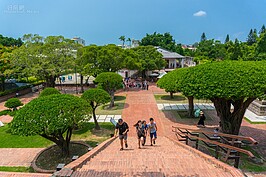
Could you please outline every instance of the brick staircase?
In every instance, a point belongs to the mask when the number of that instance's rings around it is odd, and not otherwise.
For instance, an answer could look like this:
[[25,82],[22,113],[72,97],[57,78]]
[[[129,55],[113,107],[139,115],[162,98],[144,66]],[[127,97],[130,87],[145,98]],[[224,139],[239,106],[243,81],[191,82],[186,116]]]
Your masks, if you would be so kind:
[[50,177],[51,175],[52,174],[48,174],[34,173],[24,173],[8,172],[0,172],[0,177]]
[[225,177],[235,176],[228,172],[224,169],[207,160],[179,145],[165,137],[160,137],[154,147],[147,145],[140,149],[137,148],[137,139],[134,137],[129,137],[129,143],[129,148],[123,151],[119,151],[120,145],[118,139],[113,142],[102,151],[80,168],[79,168],[70,176],[75,177],[81,177],[92,176],[97,177],[108,176],[150,176],[154,177],[173,176],[193,176],[216,177],[216,176]]

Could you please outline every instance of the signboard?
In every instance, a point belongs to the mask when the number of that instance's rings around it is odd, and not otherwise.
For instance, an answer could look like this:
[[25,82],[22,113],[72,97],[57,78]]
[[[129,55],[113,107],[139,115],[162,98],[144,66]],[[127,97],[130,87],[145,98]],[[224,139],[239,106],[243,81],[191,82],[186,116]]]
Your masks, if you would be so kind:
[[111,117],[110,121],[115,127],[117,123],[113,118],[112,119]]

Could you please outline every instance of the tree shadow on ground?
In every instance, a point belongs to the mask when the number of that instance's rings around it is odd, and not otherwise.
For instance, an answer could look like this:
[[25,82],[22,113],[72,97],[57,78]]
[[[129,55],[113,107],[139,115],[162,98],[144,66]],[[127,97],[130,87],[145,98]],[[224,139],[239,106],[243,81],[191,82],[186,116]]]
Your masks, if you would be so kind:
[[241,126],[240,133],[241,135],[246,136],[252,137],[254,139],[259,143],[257,145],[253,145],[252,148],[259,153],[259,155],[266,159],[266,138],[265,140],[266,134],[266,127],[265,125],[265,129],[263,129],[247,126]]
[[116,101],[122,101],[126,99],[126,96],[115,96],[114,99]]
[[170,96],[171,95],[163,95],[162,97],[161,95],[161,100],[165,100],[176,101],[181,101],[186,100],[186,97],[178,95],[174,95],[172,99]]

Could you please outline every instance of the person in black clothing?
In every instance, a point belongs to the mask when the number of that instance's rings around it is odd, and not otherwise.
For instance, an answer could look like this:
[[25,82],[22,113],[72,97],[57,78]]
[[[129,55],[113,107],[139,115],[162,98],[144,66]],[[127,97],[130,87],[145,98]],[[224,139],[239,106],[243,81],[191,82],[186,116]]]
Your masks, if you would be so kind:
[[[139,149],[141,148],[140,143],[141,145],[141,141],[143,146],[144,146],[144,139],[146,136],[145,130],[145,126],[143,125],[141,120],[140,120],[133,126],[136,127],[136,131],[138,139],[138,143]],[[140,139],[143,138],[142,140]]]
[[205,127],[205,126],[204,122],[206,118],[203,112],[204,111],[200,111],[200,117],[199,115],[200,120],[199,120],[197,125],[199,126],[197,127]]
[[129,130],[128,124],[127,123],[122,120],[124,119],[119,119],[117,124],[116,125],[115,133],[113,134],[117,137],[118,135],[117,134],[119,133],[119,137],[121,145],[121,149],[119,150],[123,150],[123,140],[125,144],[126,149],[128,147],[127,140],[127,133]]

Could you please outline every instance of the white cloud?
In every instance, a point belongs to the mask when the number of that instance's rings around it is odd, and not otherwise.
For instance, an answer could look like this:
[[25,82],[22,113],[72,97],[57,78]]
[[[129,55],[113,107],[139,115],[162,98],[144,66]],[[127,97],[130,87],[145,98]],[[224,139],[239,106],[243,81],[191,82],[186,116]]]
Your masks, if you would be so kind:
[[193,16],[200,17],[206,16],[208,14],[204,11],[201,10],[193,14]]

